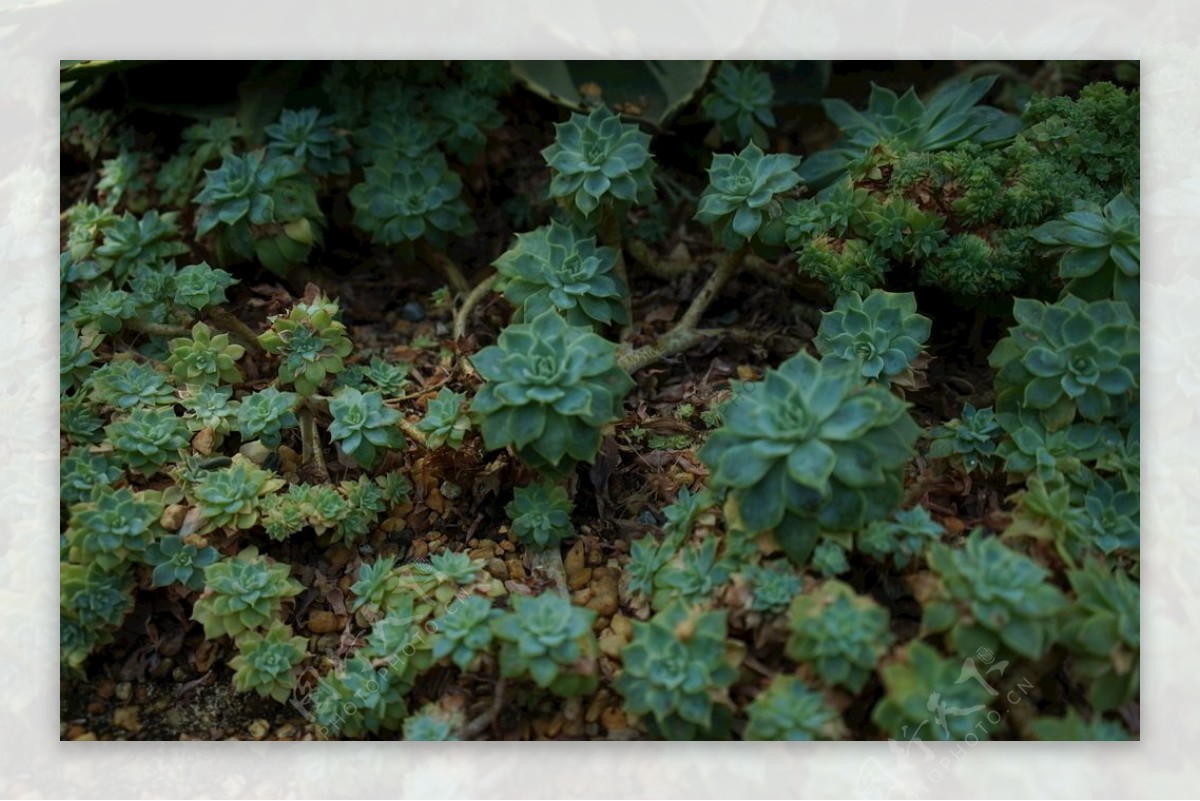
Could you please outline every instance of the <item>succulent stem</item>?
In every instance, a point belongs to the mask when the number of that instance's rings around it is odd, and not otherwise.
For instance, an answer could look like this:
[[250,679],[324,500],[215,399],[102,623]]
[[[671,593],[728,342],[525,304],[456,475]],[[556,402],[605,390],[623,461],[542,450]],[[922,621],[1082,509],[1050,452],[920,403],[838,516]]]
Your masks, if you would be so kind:
[[[465,297],[462,305],[455,316],[453,328],[453,337],[456,341],[464,337],[471,313],[474,309],[492,289],[498,275],[493,274],[476,285]],[[468,370],[473,371],[468,362]]]

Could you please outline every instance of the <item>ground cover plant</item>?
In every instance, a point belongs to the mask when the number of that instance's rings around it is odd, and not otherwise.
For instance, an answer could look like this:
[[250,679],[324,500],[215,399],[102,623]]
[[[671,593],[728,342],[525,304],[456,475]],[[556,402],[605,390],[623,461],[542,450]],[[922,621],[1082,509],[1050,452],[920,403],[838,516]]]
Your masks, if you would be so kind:
[[895,739],[1137,739],[1140,733],[1139,110],[1136,63],[456,62],[81,63],[61,65],[61,706],[63,739]]

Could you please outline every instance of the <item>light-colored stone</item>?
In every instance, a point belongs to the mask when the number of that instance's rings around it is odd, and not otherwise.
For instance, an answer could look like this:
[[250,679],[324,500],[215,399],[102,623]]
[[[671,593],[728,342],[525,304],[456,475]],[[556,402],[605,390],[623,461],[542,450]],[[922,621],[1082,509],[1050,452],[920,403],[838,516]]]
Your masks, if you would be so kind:
[[324,634],[333,632],[339,629],[336,615],[329,611],[321,610],[312,612],[309,617],[308,624],[309,630],[317,634]]
[[254,740],[263,740],[270,731],[270,724],[264,719],[258,719],[249,724],[248,729],[251,736]]
[[115,725],[131,733],[135,733],[139,731],[141,727],[138,717],[139,708],[135,706],[122,706],[115,709],[112,715],[112,720]]

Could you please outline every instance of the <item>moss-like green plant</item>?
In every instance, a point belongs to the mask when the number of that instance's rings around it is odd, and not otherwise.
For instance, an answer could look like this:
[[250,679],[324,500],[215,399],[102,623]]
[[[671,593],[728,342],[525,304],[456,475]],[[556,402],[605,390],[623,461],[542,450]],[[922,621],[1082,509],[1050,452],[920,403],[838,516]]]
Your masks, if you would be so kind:
[[304,590],[301,584],[290,578],[290,567],[286,564],[269,562],[265,556],[260,556],[256,547],[250,546],[241,550],[235,557],[223,559],[204,568],[205,591],[195,603],[193,609],[193,618],[202,624],[207,638],[212,639],[225,635],[236,637],[244,632],[264,627],[280,613],[283,599],[295,596]]
[[801,181],[796,171],[800,157],[784,154],[765,155],[757,145],[750,144],[737,155],[715,154],[708,170],[709,182],[700,199],[695,218],[712,228],[726,249],[733,250],[753,240],[768,219],[779,214],[777,197],[789,191]]
[[774,88],[768,74],[753,66],[740,67],[730,62],[722,62],[713,79],[710,91],[704,98],[701,105],[704,111],[717,125],[723,139],[745,145],[752,141],[762,147],[768,146],[766,128],[775,127],[776,121],[771,107],[774,96]]
[[840,716],[829,704],[822,694],[809,688],[799,679],[793,676],[779,675],[772,680],[770,686],[747,707],[748,720],[743,739],[762,741],[794,741],[835,740],[845,738],[847,730]]
[[625,324],[629,322],[626,304],[629,289],[615,272],[617,252],[611,248],[596,246],[595,238],[579,236],[570,226],[553,222],[529,233],[518,234],[514,245],[496,260],[495,265],[501,278],[496,286],[515,307],[514,322],[528,321],[549,309],[557,310],[572,325],[601,327],[614,323]]
[[368,657],[361,653],[357,653],[339,667],[322,677],[314,694],[313,714],[317,725],[323,729],[322,734],[340,735],[348,737],[360,737],[366,734],[399,730],[408,712],[404,699],[410,687],[399,680],[395,672],[387,665],[376,668]]
[[725,512],[752,533],[774,529],[781,546],[795,562],[804,563],[815,546],[819,531],[854,531],[873,519],[885,517],[901,500],[903,466],[912,455],[918,428],[906,412],[905,405],[880,386],[860,386],[858,365],[821,363],[802,352],[768,373],[763,382],[737,384],[735,397],[724,409],[725,424],[711,435],[698,454],[711,471],[711,486],[730,488]]
[[354,224],[372,236],[372,241],[382,244],[416,243],[423,240],[436,248],[445,248],[451,235],[468,235],[474,227],[466,206],[461,197],[462,185],[458,174],[451,170],[439,152],[432,151],[417,159],[407,158],[390,151],[377,152],[375,163],[365,169],[364,181],[351,188],[349,197],[354,208]]
[[892,641],[888,612],[869,597],[857,595],[848,585],[836,580],[827,580],[815,590],[795,597],[789,612],[789,622],[792,633],[787,644],[787,656],[800,662],[810,664],[817,675],[827,684],[844,686],[854,692],[859,692]]
[[263,127],[267,140],[267,153],[271,155],[288,156],[296,160],[313,175],[320,177],[332,174],[346,174],[351,170],[347,154],[351,147],[344,131],[337,130],[334,116],[321,114],[320,109],[309,107],[297,110],[284,109],[276,123]]
[[824,187],[843,174],[848,167],[864,161],[879,147],[891,148],[900,147],[923,152],[944,150],[966,141],[989,144],[1009,139],[1021,128],[1021,121],[993,107],[977,105],[996,80],[994,75],[971,80],[960,78],[947,82],[924,103],[911,88],[901,97],[888,89],[873,84],[866,112],[859,112],[841,98],[823,100],[826,114],[841,130],[842,136],[832,148],[810,158],[800,171],[807,185],[814,188]]
[[1124,571],[1112,572],[1099,561],[1089,561],[1083,568],[1069,571],[1067,576],[1076,597],[1064,617],[1061,640],[1072,653],[1071,668],[1078,675],[1088,679],[1088,700],[1093,708],[1101,711],[1113,709],[1137,696],[1140,686],[1140,588]]
[[292,636],[292,629],[279,621],[274,621],[264,636],[252,631],[246,632],[237,638],[238,654],[230,660],[229,665],[234,669],[233,682],[235,690],[242,693],[253,691],[261,696],[284,702],[296,685],[295,669],[307,655],[307,639],[302,636]]
[[337,317],[339,309],[336,302],[319,296],[311,303],[298,303],[285,315],[272,316],[270,328],[259,336],[259,342],[266,351],[280,357],[278,375],[281,383],[293,385],[299,395],[308,397],[316,393],[330,374],[336,374],[344,368],[344,360],[353,349],[344,325]]
[[650,136],[640,131],[636,125],[625,124],[605,106],[599,106],[587,115],[573,113],[568,121],[555,124],[555,142],[543,150],[542,155],[553,171],[548,196],[563,199],[586,218],[602,207],[617,208],[646,203],[654,197],[652,174],[655,165],[649,151]]
[[106,435],[118,454],[129,468],[148,476],[155,473],[188,445],[187,426],[170,408],[153,408],[137,407],[128,416],[105,426]]
[[870,523],[858,536],[857,549],[877,561],[893,563],[897,569],[904,570],[919,559],[929,544],[940,541],[946,530],[932,519],[927,509],[919,505],[909,509],[897,512],[891,521],[877,520]]
[[127,211],[119,220],[104,228],[104,242],[93,251],[97,262],[103,273],[111,276],[119,285],[135,273],[138,267],[154,268],[177,256],[187,252],[187,247],[179,239],[178,212],[169,212],[162,214],[152,210],[139,217]]
[[270,156],[256,150],[243,156],[230,154],[224,157],[218,170],[207,170],[204,186],[194,199],[200,206],[196,221],[196,236],[200,238],[212,233],[218,258],[223,266],[256,257],[267,269],[284,274],[290,266],[305,262],[314,245],[320,242],[324,216],[318,204],[312,179],[304,174],[301,161],[285,156]]
[[237,428],[244,439],[258,438],[266,447],[273,448],[280,446],[283,431],[298,426],[298,421],[294,411],[298,402],[298,395],[290,392],[281,392],[272,386],[258,392],[245,396],[237,409]]
[[702,612],[677,604],[660,611],[647,622],[634,622],[632,640],[621,652],[622,672],[613,683],[614,689],[623,697],[625,710],[642,717],[652,734],[673,740],[690,740],[699,736],[726,736],[730,715],[724,693],[737,677],[737,669],[726,654],[726,611]]
[[229,335],[224,333],[213,335],[211,329],[204,322],[198,322],[193,326],[191,338],[177,338],[170,341],[171,354],[167,363],[175,377],[186,384],[238,384],[244,379],[236,363],[246,353],[243,346],[230,343]]
[[573,506],[565,488],[548,482],[542,482],[525,487],[519,487],[514,490],[513,500],[504,507],[512,525],[512,530],[519,540],[528,546],[541,549],[557,547],[563,540],[574,536],[575,530],[570,518]]
[[845,294],[838,298],[832,311],[824,312],[814,344],[825,360],[857,364],[864,379],[890,386],[893,382],[905,388],[915,388],[914,369],[923,346],[930,334],[932,321],[917,312],[915,296],[911,293],[896,293],[874,290],[864,299],[856,293]]
[[157,588],[178,583],[192,590],[201,590],[204,585],[203,569],[212,564],[218,559],[219,555],[215,548],[208,546],[200,548],[188,543],[181,537],[173,535],[164,535],[146,549],[146,560],[153,568],[151,584]]
[[947,459],[966,474],[979,470],[985,473],[991,472],[997,465],[996,453],[998,437],[1003,433],[991,406],[977,409],[973,404],[965,403],[960,417],[931,429],[929,433],[930,440],[928,455],[933,458]]
[[328,429],[331,439],[339,444],[343,451],[361,465],[369,469],[374,466],[382,459],[384,450],[398,448],[404,443],[403,435],[398,426],[401,416],[399,412],[384,405],[383,396],[377,392],[362,393],[353,388],[343,387],[337,391],[329,403],[330,412],[333,418]]
[[201,512],[201,533],[225,527],[247,529],[252,527],[258,522],[260,498],[275,492],[286,483],[270,471],[259,468],[239,454],[230,466],[205,472],[201,480],[194,485],[192,492]]
[[448,657],[462,671],[467,672],[483,652],[487,651],[493,640],[492,623],[502,615],[486,598],[475,595],[461,600],[451,605],[446,612],[435,619],[437,637],[432,646],[432,658],[440,660]]
[[1005,546],[997,538],[985,536],[977,529],[967,539],[962,550],[936,543],[931,545],[928,554],[929,565],[942,581],[939,591],[925,606],[922,621],[923,629],[933,632],[947,631],[949,644],[960,654],[971,654],[986,648],[994,653],[1007,648],[1031,659],[1039,659],[1057,638],[1058,616],[1068,606],[1062,592],[1048,581],[1048,571],[1029,558]]
[[988,722],[988,712],[995,690],[985,685],[986,679],[975,680],[963,674],[964,665],[961,660],[941,657],[934,648],[918,640],[910,643],[902,650],[896,660],[884,666],[880,673],[887,694],[873,709],[871,719],[889,737],[905,743],[918,736],[921,740],[963,741],[969,734],[984,740],[989,738],[991,727]]
[[997,369],[997,412],[1012,413],[1021,408],[1035,410],[1048,431],[1054,431],[1070,425],[1078,415],[1092,423],[1123,415],[1128,408],[1130,394],[1138,388],[1138,325],[1127,303],[1111,301],[1087,302],[1071,294],[1052,305],[1019,297],[1012,307],[1017,324],[992,352],[988,363]]
[[260,522],[268,536],[274,541],[282,541],[302,530],[308,523],[307,488],[299,485],[290,485],[287,492],[262,497],[259,502]]
[[510,325],[501,332],[497,344],[484,349],[472,357],[472,362],[485,381],[472,402],[471,411],[480,417],[480,430],[489,449],[513,446],[520,457],[536,469],[550,476],[566,473],[578,461],[591,462],[599,450],[602,428],[621,417],[620,404],[634,382],[615,362],[615,346],[586,328],[571,326],[554,312],[546,312],[529,323]]
[[147,549],[158,534],[157,522],[162,512],[162,505],[151,498],[137,495],[127,488],[96,487],[88,501],[73,505],[70,510],[71,518],[66,534],[72,560],[84,564],[95,564],[110,572],[130,561],[145,561]]
[[499,658],[501,675],[510,678],[528,676],[540,687],[562,697],[586,694],[594,691],[598,684],[597,643],[591,628],[596,616],[594,611],[573,605],[569,600],[553,593],[545,593],[538,596],[515,595],[512,599],[512,610],[496,618],[492,624],[494,636],[501,642]]
[[443,387],[434,399],[430,400],[425,415],[417,425],[417,429],[425,434],[425,443],[428,448],[438,448],[448,444],[454,451],[461,447],[464,437],[471,427],[471,422],[463,407],[465,396]]

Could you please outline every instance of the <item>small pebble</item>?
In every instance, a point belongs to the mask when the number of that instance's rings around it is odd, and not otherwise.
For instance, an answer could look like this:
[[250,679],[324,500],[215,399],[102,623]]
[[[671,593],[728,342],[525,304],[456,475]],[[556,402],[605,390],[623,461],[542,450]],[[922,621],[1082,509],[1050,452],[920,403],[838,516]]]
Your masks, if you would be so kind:
[[404,320],[411,322],[422,322],[426,317],[426,313],[422,304],[417,301],[410,301],[405,303],[401,310],[401,315]]
[[488,561],[487,568],[488,572],[494,577],[502,581],[507,580],[509,576],[508,568],[505,562],[498,558],[493,558]]
[[583,568],[573,573],[568,573],[568,579],[567,581],[569,589],[573,591],[582,589],[588,585],[592,577],[592,570],[589,568]]
[[323,610],[312,612],[309,617],[308,624],[309,630],[317,634],[322,634],[334,632],[339,628],[336,616],[332,612]]
[[266,736],[270,729],[269,723],[264,719],[257,719],[248,725],[248,730],[253,739],[258,740],[262,740]]
[[160,524],[166,529],[170,531],[178,531],[182,525],[187,513],[187,507],[179,504],[173,504],[166,507],[160,517]]
[[132,696],[132,686],[130,682],[119,682],[115,688],[115,695],[118,700],[122,702],[128,702]]
[[138,719],[139,708],[135,706],[123,706],[115,709],[112,715],[112,720],[115,725],[129,732],[134,733],[140,730],[140,723]]

